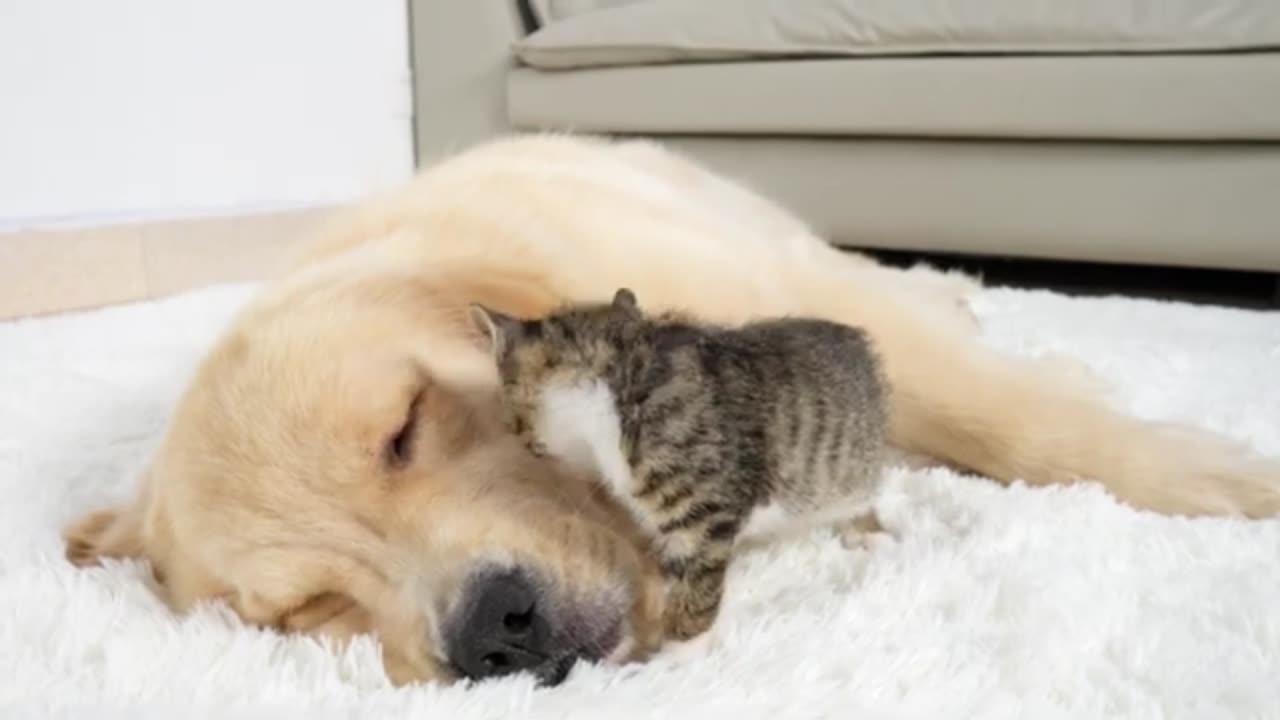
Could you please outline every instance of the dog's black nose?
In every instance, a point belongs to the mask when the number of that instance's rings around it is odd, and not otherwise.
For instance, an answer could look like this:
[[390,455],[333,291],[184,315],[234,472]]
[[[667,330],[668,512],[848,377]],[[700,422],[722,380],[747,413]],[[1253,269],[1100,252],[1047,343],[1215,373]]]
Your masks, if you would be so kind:
[[545,613],[539,606],[540,595],[528,578],[518,571],[505,571],[498,573],[485,573],[467,584],[448,639],[448,653],[453,664],[469,679],[484,679],[525,671],[535,674],[543,684],[555,685],[563,681],[576,658],[557,642]]

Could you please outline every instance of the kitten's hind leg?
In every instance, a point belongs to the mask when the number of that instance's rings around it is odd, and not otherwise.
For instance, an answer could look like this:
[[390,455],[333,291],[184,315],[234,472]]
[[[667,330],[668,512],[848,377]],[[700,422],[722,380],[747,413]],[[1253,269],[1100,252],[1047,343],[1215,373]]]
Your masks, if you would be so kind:
[[883,526],[873,508],[858,515],[840,522],[836,525],[842,546],[847,549],[867,549],[877,536],[886,537],[892,535]]

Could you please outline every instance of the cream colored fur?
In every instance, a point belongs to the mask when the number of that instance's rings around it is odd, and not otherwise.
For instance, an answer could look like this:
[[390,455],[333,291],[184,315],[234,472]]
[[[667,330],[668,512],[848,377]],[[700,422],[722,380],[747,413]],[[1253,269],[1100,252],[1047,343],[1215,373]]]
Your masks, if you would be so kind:
[[[882,355],[893,387],[891,437],[896,446],[1009,483],[1020,480],[1033,485],[1097,481],[1124,502],[1160,513],[1270,515],[1280,512],[1280,467],[1208,433],[1139,420],[1108,409],[1092,383],[1058,363],[1028,361],[994,353],[978,343],[964,300],[976,286],[969,278],[891,269],[830,247],[793,216],[759,196],[653,144],[554,135],[495,140],[427,169],[407,187],[347,214],[303,249],[296,264],[239,316],[205,361],[179,407],[134,504],[85,518],[67,530],[69,558],[84,565],[104,556],[143,556],[152,561],[170,604],[180,611],[203,599],[222,598],[250,622],[342,638],[369,631],[383,638],[389,669],[397,679],[452,679],[440,643],[440,618],[449,612],[469,562],[492,557],[532,564],[556,579],[557,592],[610,605],[626,616],[626,659],[640,659],[659,645],[652,622],[661,612],[652,566],[620,511],[562,468],[542,467],[516,447],[495,422],[493,369],[465,314],[473,301],[513,314],[538,315],[567,300],[603,300],[625,284],[655,309],[681,309],[718,322],[781,314],[814,315],[865,327]],[[417,414],[417,449],[404,465],[387,464],[385,447],[410,414]]]

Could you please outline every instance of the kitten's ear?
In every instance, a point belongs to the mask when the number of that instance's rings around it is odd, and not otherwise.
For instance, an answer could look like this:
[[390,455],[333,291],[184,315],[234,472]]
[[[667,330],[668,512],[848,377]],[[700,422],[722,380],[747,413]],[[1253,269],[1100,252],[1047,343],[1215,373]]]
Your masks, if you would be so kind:
[[640,314],[637,299],[633,291],[628,288],[624,287],[617,290],[612,301],[612,309],[620,311],[629,316],[635,316]]
[[512,317],[486,307],[480,304],[472,303],[469,308],[469,314],[472,324],[486,342],[489,350],[495,355],[501,354],[507,344],[521,332],[522,322],[517,318]]

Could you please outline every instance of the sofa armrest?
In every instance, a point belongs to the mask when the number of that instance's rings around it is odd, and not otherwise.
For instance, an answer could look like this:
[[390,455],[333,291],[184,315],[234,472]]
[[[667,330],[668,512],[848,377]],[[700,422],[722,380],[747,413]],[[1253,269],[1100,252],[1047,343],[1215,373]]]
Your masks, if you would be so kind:
[[441,2],[437,0],[410,0],[410,27],[413,59],[414,123],[417,163],[422,166],[476,142],[508,131],[505,92],[508,72],[514,62],[511,45],[525,33],[526,12],[518,0],[468,0],[461,2]]

